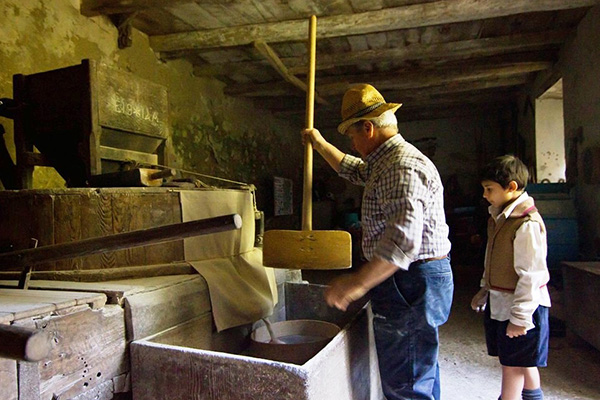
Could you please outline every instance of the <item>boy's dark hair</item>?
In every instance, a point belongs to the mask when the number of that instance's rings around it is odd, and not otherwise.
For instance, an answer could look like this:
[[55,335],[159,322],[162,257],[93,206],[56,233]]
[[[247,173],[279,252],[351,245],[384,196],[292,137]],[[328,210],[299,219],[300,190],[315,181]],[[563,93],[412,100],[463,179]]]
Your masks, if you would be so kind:
[[511,181],[515,181],[518,186],[518,190],[525,190],[529,176],[528,169],[522,161],[513,155],[505,155],[496,158],[486,165],[481,172],[480,181],[489,180],[499,184],[506,189]]

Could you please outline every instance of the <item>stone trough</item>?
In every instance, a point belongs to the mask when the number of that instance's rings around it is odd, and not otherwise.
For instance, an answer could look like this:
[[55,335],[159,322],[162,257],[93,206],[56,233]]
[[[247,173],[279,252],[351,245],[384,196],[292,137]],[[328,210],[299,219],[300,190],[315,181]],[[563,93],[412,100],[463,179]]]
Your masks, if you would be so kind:
[[285,283],[285,307],[279,320],[313,319],[335,323],[342,328],[338,334],[312,358],[300,365],[248,356],[251,326],[240,327],[218,333],[207,331],[207,321],[195,319],[153,336],[131,342],[131,351],[133,398],[137,400],[182,399],[240,400],[244,399],[277,400],[309,400],[382,399],[372,332],[369,321],[371,311],[368,304],[356,304],[345,313],[327,307],[323,300],[324,286],[299,283]]

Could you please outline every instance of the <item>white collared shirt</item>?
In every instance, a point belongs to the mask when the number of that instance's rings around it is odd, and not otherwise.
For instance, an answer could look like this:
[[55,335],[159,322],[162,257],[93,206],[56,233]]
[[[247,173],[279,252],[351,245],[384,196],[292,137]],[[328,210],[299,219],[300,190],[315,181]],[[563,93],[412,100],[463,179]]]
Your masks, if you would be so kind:
[[[510,320],[514,325],[523,326],[528,330],[534,327],[532,316],[534,312],[540,305],[550,307],[551,303],[549,293],[546,285],[549,280],[549,274],[546,263],[547,249],[546,233],[540,231],[538,222],[526,221],[517,230],[513,244],[514,250],[514,267],[519,278],[514,294],[490,289],[488,303],[492,319],[500,321]],[[497,220],[502,216],[506,219],[517,205],[528,199],[529,195],[525,192],[501,212],[493,207],[489,207],[490,214]],[[485,285],[485,279],[482,279],[482,286]]]

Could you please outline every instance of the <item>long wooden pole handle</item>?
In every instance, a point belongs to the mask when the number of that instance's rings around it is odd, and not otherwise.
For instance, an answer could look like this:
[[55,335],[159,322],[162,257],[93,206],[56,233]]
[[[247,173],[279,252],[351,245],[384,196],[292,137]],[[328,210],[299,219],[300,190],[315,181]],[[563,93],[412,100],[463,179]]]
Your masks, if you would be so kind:
[[[316,16],[312,15],[310,19],[309,26],[309,41],[308,45],[309,59],[309,66],[307,80],[306,113],[305,127],[311,130],[314,126],[314,108],[315,86],[316,54]],[[307,231],[312,230],[312,203],[313,163],[313,150],[311,141],[306,141],[304,156],[304,172],[302,218],[302,230]]]

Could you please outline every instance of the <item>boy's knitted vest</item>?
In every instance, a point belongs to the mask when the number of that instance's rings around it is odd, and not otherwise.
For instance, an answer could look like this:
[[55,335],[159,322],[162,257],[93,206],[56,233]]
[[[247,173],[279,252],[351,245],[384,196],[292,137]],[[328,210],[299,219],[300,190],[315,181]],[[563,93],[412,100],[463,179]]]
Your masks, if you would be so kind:
[[545,225],[535,206],[532,197],[528,199],[516,206],[507,219],[503,215],[497,222],[492,216],[488,221],[488,238],[486,250],[486,256],[485,271],[486,283],[489,288],[502,291],[514,292],[518,281],[518,276],[514,267],[514,241],[516,232],[523,223],[527,221],[534,221],[539,223],[542,233],[545,233]]

